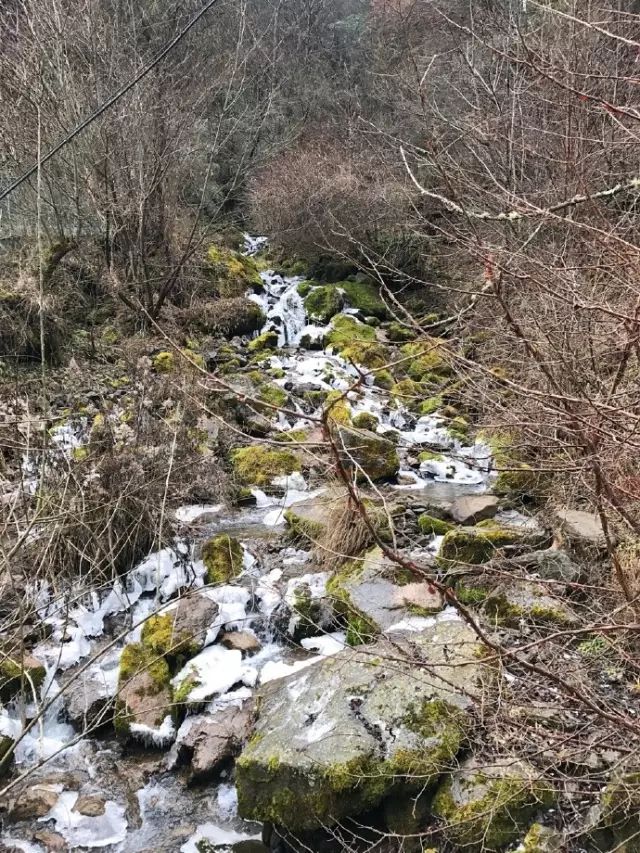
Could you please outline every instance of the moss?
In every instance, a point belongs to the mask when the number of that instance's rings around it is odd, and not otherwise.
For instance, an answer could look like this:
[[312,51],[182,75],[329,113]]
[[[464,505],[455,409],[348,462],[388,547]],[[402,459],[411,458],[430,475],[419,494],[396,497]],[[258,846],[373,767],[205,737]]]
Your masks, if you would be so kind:
[[562,835],[553,829],[544,826],[538,823],[534,823],[529,829],[524,838],[522,844],[519,848],[520,853],[560,853],[564,848],[563,839]]
[[[166,660],[141,643],[134,643],[125,646],[120,659],[118,686],[119,691],[132,679],[143,674],[145,676],[136,692],[140,695],[153,697],[166,691],[170,691],[170,680],[171,676],[168,664]],[[119,736],[129,736],[130,715],[125,702],[119,695],[116,704],[114,719],[114,728]],[[157,711],[157,725],[161,723],[164,718],[166,708],[158,704]]]
[[518,541],[518,533],[496,526],[481,529],[475,528],[462,528],[450,530],[446,535],[441,545],[437,559],[438,564],[445,568],[452,564],[458,563],[467,564],[478,564],[485,563],[493,557],[498,549],[513,544]]
[[0,662],[0,697],[6,700],[12,698],[23,689],[29,698],[33,698],[33,689],[37,690],[43,684],[46,673],[44,666],[26,654],[24,658],[20,656],[13,657],[9,656],[3,657]]
[[272,449],[262,445],[254,445],[238,449],[232,452],[231,458],[235,474],[240,481],[245,484],[262,486],[270,483],[274,477],[287,475],[300,470],[300,462],[291,451]]
[[377,369],[374,374],[374,385],[385,390],[391,390],[395,383],[394,377],[389,370],[383,369]]
[[288,395],[281,387],[274,384],[265,384],[260,388],[258,396],[261,401],[277,407],[284,407],[288,400]]
[[189,631],[184,630],[179,632],[175,630],[174,613],[152,615],[145,623],[141,632],[141,643],[156,654],[170,658],[176,658],[182,656],[190,657],[198,653],[200,646]]
[[314,282],[309,281],[305,281],[300,283],[297,287],[297,291],[300,296],[304,298],[310,293],[315,284]]
[[441,396],[434,396],[423,401],[420,405],[419,410],[421,415],[426,416],[431,415],[443,406],[443,400]]
[[174,371],[176,366],[175,355],[172,351],[163,351],[158,353],[153,357],[152,362],[153,368],[156,373],[166,374]]
[[631,818],[637,820],[640,812],[640,771],[632,771],[624,770],[615,774],[602,793],[600,801],[602,816],[602,823],[606,826],[612,827]]
[[481,604],[487,599],[488,593],[485,589],[464,584],[460,584],[456,589],[456,596],[462,604],[471,606]]
[[351,413],[349,404],[342,391],[330,391],[326,396],[324,409],[328,412],[327,419],[329,423],[347,425],[351,424]]
[[380,631],[379,627],[357,608],[353,604],[348,587],[349,582],[357,579],[362,573],[365,564],[360,558],[346,562],[334,572],[327,584],[327,593],[332,599],[336,613],[342,617],[346,625],[346,638],[348,645],[355,646],[371,641]]
[[102,343],[108,346],[114,346],[120,342],[121,338],[120,334],[114,326],[109,325],[104,327],[101,332],[101,339]]
[[307,440],[308,432],[303,429],[294,429],[284,432],[279,432],[273,434],[273,440],[279,443],[303,443]]
[[281,379],[285,377],[286,373],[284,369],[279,367],[273,367],[268,369],[267,373],[274,379]]
[[305,297],[304,302],[305,310],[311,319],[323,323],[328,323],[333,316],[339,313],[343,305],[343,297],[334,285],[326,285],[314,289]]
[[194,689],[201,685],[199,680],[193,673],[189,673],[176,687],[174,691],[173,699],[175,706],[180,706],[188,704],[188,700],[189,696]]
[[490,448],[493,458],[493,467],[497,474],[492,490],[499,496],[528,496],[536,493],[542,487],[542,480],[522,458],[520,452],[515,446],[518,440],[515,433],[507,431],[491,431],[483,430],[477,435],[477,440],[484,443]]
[[391,322],[386,328],[386,332],[387,336],[390,341],[400,343],[412,341],[415,339],[416,335],[413,330],[396,322]]
[[210,584],[226,584],[241,573],[243,566],[243,548],[238,541],[227,534],[220,534],[207,541],[203,546],[201,556],[207,570],[206,580]]
[[247,347],[248,351],[252,353],[261,353],[265,351],[277,348],[278,342],[278,336],[277,332],[271,331],[266,331],[250,341]]
[[225,298],[241,297],[250,288],[260,290],[263,286],[258,267],[255,261],[251,258],[229,249],[222,248],[214,245],[207,250],[207,266],[215,282],[216,289],[220,297]]
[[420,341],[406,344],[400,350],[401,357],[406,360],[402,366],[409,377],[417,381],[433,381],[433,377],[442,377],[451,374],[451,367],[446,358],[447,348],[443,341],[433,338],[429,338]]
[[73,448],[72,454],[73,460],[78,463],[85,461],[89,455],[89,449],[85,446]]
[[14,742],[9,736],[0,735],[0,778],[5,775],[13,759]]
[[371,343],[376,341],[376,335],[374,329],[360,322],[350,315],[341,314],[333,318],[331,331],[327,334],[327,344],[332,346],[339,352],[353,345],[354,341],[364,343]]
[[594,636],[580,643],[577,647],[579,653],[587,657],[592,657],[596,658],[601,656],[608,648],[606,640],[601,636]]
[[436,461],[440,462],[445,460],[443,454],[433,451],[428,450],[424,450],[419,453],[418,459],[420,463],[431,461]]
[[379,424],[378,418],[374,415],[368,412],[362,412],[353,417],[352,423],[355,428],[368,430],[374,432],[377,428]]
[[305,518],[299,515],[292,509],[289,509],[284,512],[284,517],[287,524],[289,537],[293,540],[303,540],[315,542],[324,534],[325,526],[320,522]]
[[394,384],[390,390],[393,398],[413,411],[419,410],[421,403],[424,399],[426,393],[428,393],[428,386],[409,378],[405,378]]
[[383,320],[388,318],[389,312],[381,298],[379,292],[379,287],[371,281],[343,281],[336,284],[336,287],[343,291],[346,298],[350,306],[359,310],[365,315],[369,315]]
[[[470,780],[462,779],[462,787],[469,796],[465,802],[458,802],[453,792],[454,783],[451,778],[441,785],[432,802],[432,812],[444,822],[444,834],[452,843],[471,850],[499,851],[516,840],[535,812],[550,805],[553,800],[553,793],[547,784],[528,778],[521,778],[514,775],[492,778],[479,772]],[[479,796],[472,798],[476,786]]]
[[443,536],[449,531],[453,529],[453,525],[443,520],[434,517],[426,513],[419,516],[418,521],[418,527],[423,534],[433,534],[439,536]]
[[356,430],[348,426],[338,425],[336,429],[337,441],[342,464],[347,469],[355,470],[357,478],[362,481],[369,479],[373,481],[388,480],[396,476],[400,466],[399,458],[395,444],[384,437],[364,430]]

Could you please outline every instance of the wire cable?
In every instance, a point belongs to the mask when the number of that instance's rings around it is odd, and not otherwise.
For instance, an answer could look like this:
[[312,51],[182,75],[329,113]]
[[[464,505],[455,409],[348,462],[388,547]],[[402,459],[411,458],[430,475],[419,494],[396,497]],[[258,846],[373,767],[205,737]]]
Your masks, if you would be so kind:
[[142,80],[165,58],[199,21],[219,0],[209,0],[204,6],[187,24],[165,47],[161,52],[130,81],[108,99],[43,157],[42,157],[10,185],[0,192],[0,203],[18,188],[91,124],[137,85]]

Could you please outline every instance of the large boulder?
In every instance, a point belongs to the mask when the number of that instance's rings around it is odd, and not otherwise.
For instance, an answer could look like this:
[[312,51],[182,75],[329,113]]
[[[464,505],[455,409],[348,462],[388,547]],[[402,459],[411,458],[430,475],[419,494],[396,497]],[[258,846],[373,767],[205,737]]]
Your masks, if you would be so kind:
[[579,548],[592,549],[603,552],[606,548],[606,541],[601,521],[598,515],[584,511],[565,508],[561,508],[556,511],[555,515],[561,531],[571,543]]
[[569,556],[565,551],[550,548],[522,555],[518,555],[510,559],[510,563],[531,573],[536,574],[540,579],[558,581],[569,584],[579,581],[582,573],[580,568]]
[[523,524],[503,517],[480,522],[476,526],[456,528],[446,533],[438,554],[438,563],[444,568],[455,568],[455,564],[468,564],[475,565],[488,562],[503,551],[508,554],[515,554],[541,546],[548,541],[547,533],[533,520],[528,518]]
[[417,793],[435,783],[441,774],[452,765],[471,731],[474,699],[480,700],[487,668],[479,654],[475,633],[460,621],[441,621],[420,633],[394,634],[370,646],[347,649],[286,678],[265,684],[256,704],[259,715],[254,734],[235,765],[240,815],[248,819],[270,822],[293,831],[308,831],[365,811],[379,804],[389,793]]
[[133,737],[151,746],[165,746],[175,738],[175,729],[173,723],[173,698],[170,680],[170,671],[166,660],[139,642],[125,646],[121,657],[115,717],[116,732],[122,737]]
[[541,777],[532,765],[512,755],[492,763],[471,758],[441,784],[432,803],[432,813],[442,821],[444,834],[452,844],[470,851],[499,851],[517,839],[536,813],[552,804],[554,793],[549,783]]
[[398,472],[400,465],[396,446],[390,441],[374,433],[364,430],[354,429],[345,425],[336,425],[334,432],[342,464],[348,469],[355,470],[357,479],[364,480],[369,479],[373,481],[386,480],[393,478]]
[[[178,603],[149,618],[144,625],[141,634],[142,643],[151,650],[172,660],[195,656],[204,647],[207,634],[218,616],[219,605],[204,594],[186,595]],[[242,564],[242,549],[238,543],[240,568]],[[222,546],[223,557],[228,557],[229,551]],[[216,537],[212,542],[226,537]],[[209,570],[209,565],[205,562]]]

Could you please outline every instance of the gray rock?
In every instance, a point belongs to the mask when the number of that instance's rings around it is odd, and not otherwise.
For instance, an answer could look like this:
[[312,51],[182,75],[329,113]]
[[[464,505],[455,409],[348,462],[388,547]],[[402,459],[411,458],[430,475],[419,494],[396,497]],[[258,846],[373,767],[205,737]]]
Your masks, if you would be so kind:
[[329,587],[335,595],[337,608],[349,619],[353,615],[359,616],[376,632],[384,631],[407,617],[415,614],[426,615],[437,612],[443,608],[442,594],[427,583],[418,581],[402,584],[398,582],[399,567],[383,556],[380,548],[376,547],[367,552],[360,560],[354,561],[337,570]]
[[180,761],[190,760],[190,772],[193,781],[202,781],[215,775],[221,768],[223,764],[238,753],[250,734],[253,710],[252,703],[248,702],[241,707],[233,707],[219,711],[208,717],[201,717],[193,721],[186,735],[181,739],[178,748]]
[[600,519],[596,514],[583,511],[564,508],[560,508],[555,514],[563,533],[571,540],[603,550],[606,546],[604,533]]
[[494,517],[499,508],[499,499],[492,495],[468,495],[455,500],[451,509],[451,514],[453,518],[457,523],[465,525],[473,525],[480,521],[486,520]]
[[529,572],[534,573],[544,580],[555,580],[567,583],[574,583],[580,580],[581,574],[580,568],[569,556],[566,552],[552,548],[512,557],[511,562]]
[[[526,581],[511,583],[507,582],[496,587],[490,592],[484,606],[485,611],[497,623],[508,626],[517,627],[521,620],[569,627],[579,624],[579,617],[561,597],[552,595],[545,585]],[[489,579],[487,588],[491,589],[491,579]]]
[[192,651],[201,650],[204,646],[206,636],[209,629],[215,621],[219,612],[219,605],[204,595],[190,595],[181,599],[176,609],[169,612],[174,621],[173,633],[177,638],[188,637],[194,647]]
[[376,434],[366,430],[358,430],[342,425],[336,425],[335,436],[342,463],[346,468],[355,470],[357,479],[362,480],[370,479],[374,481],[390,479],[396,475],[400,466],[398,454],[395,445],[390,441]]
[[454,761],[470,730],[473,699],[480,700],[488,668],[480,658],[475,633],[461,621],[440,621],[421,633],[395,634],[374,644],[340,652],[286,678],[265,684],[258,699],[259,716],[254,734],[235,765],[240,815],[248,819],[269,821],[293,831],[308,831],[375,807],[390,793],[418,793],[436,780]]

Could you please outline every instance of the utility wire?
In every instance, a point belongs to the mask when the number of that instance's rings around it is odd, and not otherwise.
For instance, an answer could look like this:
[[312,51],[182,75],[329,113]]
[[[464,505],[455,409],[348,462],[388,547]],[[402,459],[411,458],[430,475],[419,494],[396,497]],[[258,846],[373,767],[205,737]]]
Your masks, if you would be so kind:
[[10,185],[0,192],[0,203],[32,176],[45,164],[84,130],[132,89],[154,69],[188,33],[218,0],[209,0],[206,4],[166,46],[161,52],[130,81],[108,99],[43,157],[42,157]]

